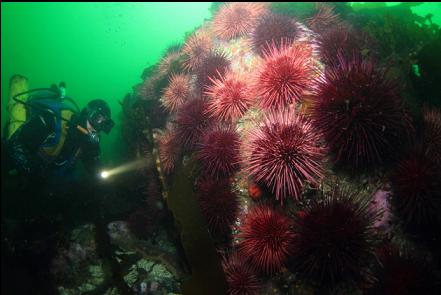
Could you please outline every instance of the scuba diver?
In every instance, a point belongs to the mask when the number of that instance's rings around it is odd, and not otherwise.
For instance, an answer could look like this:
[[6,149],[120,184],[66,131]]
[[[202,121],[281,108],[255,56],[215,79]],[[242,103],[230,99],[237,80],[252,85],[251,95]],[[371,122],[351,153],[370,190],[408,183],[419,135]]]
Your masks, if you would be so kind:
[[18,102],[26,105],[30,114],[29,118],[14,132],[6,142],[7,164],[10,169],[9,173],[16,174],[26,178],[43,177],[50,177],[52,173],[61,174],[72,169],[77,159],[81,158],[88,172],[98,174],[100,148],[99,144],[100,140],[99,133],[104,132],[108,134],[114,125],[109,107],[104,100],[97,99],[90,101],[80,113],[65,102],[74,102],[63,96],[64,88],[62,83],[59,88],[54,87],[44,90],[39,89],[36,94],[25,102]]
[[[16,86],[26,78],[15,75],[11,80],[12,89],[8,107],[11,118],[5,132],[6,137],[2,138],[2,219],[2,282],[9,282],[2,285],[2,290],[9,294],[56,294],[50,273],[52,258],[68,229],[97,213],[100,185],[98,174],[100,163],[100,132],[109,133],[114,125],[109,106],[104,100],[98,99],[91,100],[81,111],[72,99],[66,96],[64,83],[46,88],[28,90],[24,87]],[[81,173],[81,177],[77,177],[75,165],[81,159],[86,173]],[[27,285],[19,283],[24,279],[29,281]]]

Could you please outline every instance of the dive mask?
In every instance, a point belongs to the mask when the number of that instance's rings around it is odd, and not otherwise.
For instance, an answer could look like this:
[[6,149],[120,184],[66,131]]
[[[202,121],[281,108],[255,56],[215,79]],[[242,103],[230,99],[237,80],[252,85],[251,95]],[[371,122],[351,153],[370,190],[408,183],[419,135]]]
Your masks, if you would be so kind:
[[105,101],[100,99],[97,99],[89,102],[87,109],[88,116],[86,117],[92,126],[96,131],[104,131],[107,135],[111,130],[115,124],[111,118],[111,114],[110,109]]

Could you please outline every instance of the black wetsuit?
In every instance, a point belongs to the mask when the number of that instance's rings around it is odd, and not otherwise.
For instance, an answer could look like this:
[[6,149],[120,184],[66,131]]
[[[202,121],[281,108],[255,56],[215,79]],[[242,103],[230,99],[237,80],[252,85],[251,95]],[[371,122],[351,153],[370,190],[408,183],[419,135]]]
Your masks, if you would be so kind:
[[56,170],[61,168],[68,170],[73,167],[78,158],[82,159],[87,169],[91,172],[96,172],[99,162],[100,149],[99,142],[94,142],[74,127],[78,124],[82,126],[86,125],[85,119],[80,115],[74,115],[69,123],[69,128],[65,142],[59,154],[56,158],[52,159],[42,156],[39,152],[41,146],[55,134],[56,123],[56,119],[52,114],[42,112],[31,118],[16,131],[7,142],[6,146],[9,159],[9,167],[17,170],[19,174],[28,177],[48,177]]
[[[40,152],[41,145],[53,136],[57,123],[54,116],[48,113],[40,113],[33,116],[14,133],[3,145],[7,153],[2,153],[2,184],[2,215],[1,219],[2,231],[2,290],[7,294],[58,294],[50,272],[52,260],[66,232],[88,216],[93,216],[97,211],[94,199],[90,189],[85,189],[87,181],[93,181],[89,173],[83,173],[78,181],[72,180],[73,168],[77,159],[82,159],[85,167],[93,175],[97,175],[100,151],[99,143],[92,141],[76,128],[77,124],[86,126],[85,116],[81,114],[72,117],[63,147],[57,157],[49,161]],[[15,169],[17,173],[13,174],[8,172]]]

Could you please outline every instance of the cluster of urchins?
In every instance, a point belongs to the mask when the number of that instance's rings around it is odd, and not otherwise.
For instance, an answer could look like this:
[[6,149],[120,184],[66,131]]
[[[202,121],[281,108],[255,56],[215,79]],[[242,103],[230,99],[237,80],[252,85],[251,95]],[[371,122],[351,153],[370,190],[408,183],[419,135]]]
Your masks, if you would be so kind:
[[[171,175],[177,163],[186,155],[194,155],[202,167],[194,188],[212,235],[231,235],[235,223],[239,220],[229,254],[225,254],[224,267],[231,294],[261,294],[265,280],[278,273],[289,270],[301,280],[319,290],[335,290],[349,286],[384,294],[397,294],[398,290],[427,287],[428,276],[414,260],[398,253],[394,245],[378,246],[379,229],[374,226],[379,213],[371,209],[370,198],[335,182],[320,186],[327,171],[341,169],[346,175],[383,169],[390,176],[386,181],[391,187],[391,211],[404,231],[425,241],[439,245],[440,211],[441,114],[438,110],[424,109],[422,124],[414,123],[403,102],[395,81],[388,76],[386,68],[361,52],[372,40],[343,21],[334,11],[332,6],[318,5],[315,14],[301,23],[293,17],[274,13],[269,3],[226,3],[221,6],[212,19],[186,39],[185,45],[171,49],[159,64],[156,74],[145,81],[141,91],[147,100],[155,82],[167,74],[168,84],[163,90],[161,100],[163,107],[170,113],[167,127],[159,141],[161,163],[164,173]],[[240,177],[248,179],[248,190],[254,202],[243,213],[233,187]],[[307,187],[313,192],[309,202],[301,202]],[[296,203],[300,210],[288,210],[290,203]],[[263,191],[273,202],[264,202]]]

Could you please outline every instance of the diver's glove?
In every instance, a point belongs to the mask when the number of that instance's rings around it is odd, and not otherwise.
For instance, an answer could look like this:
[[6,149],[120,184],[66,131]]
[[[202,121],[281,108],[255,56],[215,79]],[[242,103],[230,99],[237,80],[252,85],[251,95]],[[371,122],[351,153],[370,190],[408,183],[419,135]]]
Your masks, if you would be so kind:
[[96,145],[99,144],[100,140],[99,133],[94,131],[89,131],[88,135],[87,136],[87,143],[92,145]]
[[40,176],[44,173],[44,168],[41,161],[37,158],[29,153],[29,151],[25,148],[23,144],[16,143],[9,146],[10,152],[14,167],[9,173],[11,175],[20,175],[24,177],[35,177]]

